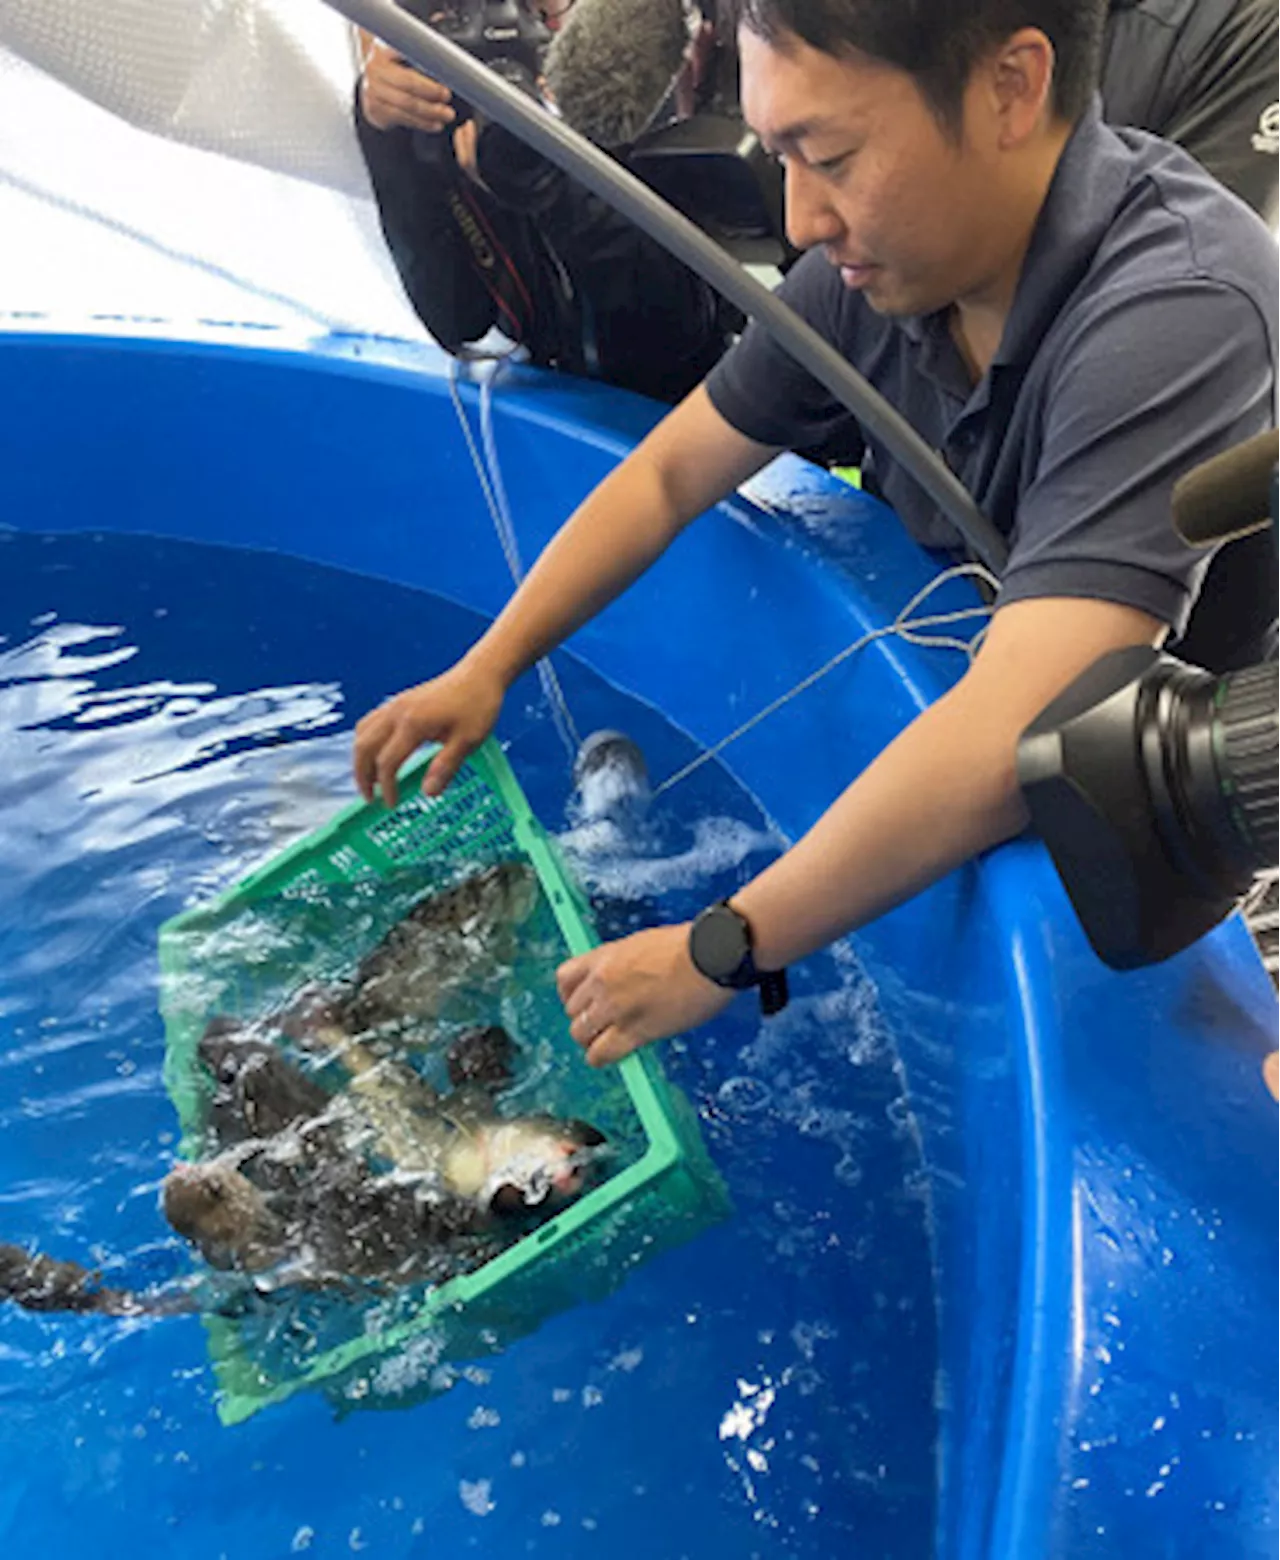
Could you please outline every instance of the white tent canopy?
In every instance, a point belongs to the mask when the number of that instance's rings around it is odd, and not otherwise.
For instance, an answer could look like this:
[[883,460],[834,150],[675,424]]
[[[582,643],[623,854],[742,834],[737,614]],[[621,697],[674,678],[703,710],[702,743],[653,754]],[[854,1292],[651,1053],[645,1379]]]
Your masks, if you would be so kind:
[[231,319],[319,328],[354,328],[415,337],[423,335],[385,253],[350,116],[356,63],[348,24],[316,0],[4,0],[0,16],[0,312],[96,312]]
[[358,195],[367,189],[349,120],[350,95],[355,72],[349,27],[316,0],[7,0],[0,12],[0,45],[136,128]]

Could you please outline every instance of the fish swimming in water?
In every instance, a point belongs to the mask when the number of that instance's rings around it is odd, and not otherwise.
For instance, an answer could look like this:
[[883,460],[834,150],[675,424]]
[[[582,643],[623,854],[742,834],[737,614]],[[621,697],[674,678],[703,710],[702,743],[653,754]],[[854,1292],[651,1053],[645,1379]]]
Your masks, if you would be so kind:
[[324,1022],[355,1036],[394,1022],[438,1019],[453,995],[484,982],[494,969],[512,963],[517,950],[516,933],[534,911],[539,892],[536,876],[526,862],[500,861],[422,899],[383,938],[360,963],[351,979],[330,993],[306,993],[285,1021],[285,1030],[299,1039],[310,1024]]
[[[176,1165],[164,1179],[161,1204],[172,1227],[195,1245],[213,1267],[317,1287],[363,1280],[398,1283],[441,1280],[486,1260],[531,1224],[553,1216],[595,1184],[606,1147],[603,1134],[587,1123],[542,1114],[505,1118],[495,1100],[511,1079],[515,1045],[498,1025],[464,1034],[448,1050],[449,1093],[438,1093],[409,1065],[374,1049],[362,1037],[388,1024],[437,1017],[452,992],[475,982],[511,953],[512,932],[531,915],[538,895],[536,877],[522,862],[500,862],[421,900],[361,962],[351,980],[325,992],[306,992],[281,1016],[246,1022],[214,1017],[198,1047],[213,1084],[207,1115],[205,1160]],[[105,1287],[83,1266],[0,1244],[0,1296],[35,1310],[75,1310],[122,1314],[196,1308],[188,1296],[149,1296]],[[289,1035],[318,1066],[337,1059],[349,1077],[336,1092],[291,1060],[267,1034]]]
[[[172,1227],[195,1244],[212,1267],[253,1279],[257,1294],[290,1288],[349,1290],[368,1283],[380,1288],[417,1282],[441,1282],[488,1259],[499,1246],[451,1223],[448,1214],[415,1194],[412,1188],[372,1177],[353,1161],[337,1159],[326,1162],[322,1174],[297,1180],[288,1195],[265,1192],[225,1155],[204,1163],[176,1165],[163,1182],[163,1208]],[[206,1308],[186,1285],[145,1292],[104,1286],[98,1273],[76,1263],[0,1243],[0,1296],[32,1311],[94,1313],[118,1316],[173,1315]]]
[[132,1292],[103,1286],[100,1274],[73,1262],[60,1261],[12,1244],[0,1244],[0,1299],[13,1299],[28,1310],[90,1312],[124,1316],[138,1314],[146,1308],[145,1302]]
[[[256,1273],[284,1262],[296,1273],[301,1251],[320,1275],[406,1280],[438,1275],[449,1248],[492,1237],[554,1215],[592,1186],[606,1140],[590,1124],[539,1114],[505,1119],[497,1112],[495,1097],[510,1080],[516,1048],[504,1029],[493,1026],[458,1038],[447,1053],[451,1091],[440,1095],[404,1063],[375,1058],[357,1047],[363,1065],[345,1088],[325,1100],[325,1109],[259,1144],[244,1136],[244,1120],[229,1123],[234,1145],[204,1163],[176,1166],[164,1183],[164,1208],[171,1225],[198,1246],[212,1264]],[[242,1040],[245,1073],[259,1091],[248,1103],[261,1114],[262,1079],[270,1075],[288,1100],[302,1097],[310,1080],[280,1054],[265,1068],[255,1039]],[[226,1079],[233,1070],[236,1042],[221,1024],[202,1044],[201,1054]],[[389,1174],[374,1174],[365,1155],[370,1150],[389,1164]]]
[[[311,1173],[297,1167],[337,1158],[379,1162],[399,1180],[416,1182],[419,1194],[442,1203],[462,1199],[474,1224],[492,1215],[535,1209],[546,1217],[586,1190],[604,1146],[604,1135],[587,1123],[542,1112],[504,1118],[496,1099],[513,1080],[516,1046],[504,1028],[494,1025],[455,1038],[445,1057],[451,1089],[442,1095],[405,1062],[378,1056],[359,1042],[341,1044],[338,1053],[351,1081],[330,1096],[278,1050],[215,1019],[199,1048],[200,1057],[220,1081],[209,1114],[219,1125],[211,1146],[218,1151],[245,1144],[287,1178]],[[254,1150],[252,1122],[285,1120],[292,1128]],[[310,1115],[299,1108],[313,1088],[320,1093]]]
[[[606,1140],[590,1124],[542,1115],[502,1118],[494,1098],[510,1080],[514,1043],[498,1026],[460,1037],[448,1051],[451,1091],[440,1095],[402,1064],[404,1074],[384,1075],[378,1094],[388,1109],[396,1081],[417,1086],[401,1107],[417,1119],[410,1146],[422,1157],[416,1170],[377,1174],[364,1153],[370,1136],[382,1142],[353,1083],[332,1095],[274,1048],[223,1020],[214,1020],[199,1049],[215,1080],[216,1121],[223,1140],[211,1159],[176,1165],[163,1180],[162,1207],[171,1226],[198,1248],[212,1267],[249,1276],[263,1289],[344,1287],[442,1281],[482,1264],[534,1224],[551,1217],[594,1185]],[[199,1308],[187,1291],[144,1294],[102,1286],[96,1274],[76,1263],[0,1244],[0,1296],[32,1310],[95,1312],[115,1315],[170,1314]],[[279,1119],[286,1123],[271,1136],[258,1136],[254,1128]],[[323,1103],[319,1112],[305,1113],[306,1103]]]

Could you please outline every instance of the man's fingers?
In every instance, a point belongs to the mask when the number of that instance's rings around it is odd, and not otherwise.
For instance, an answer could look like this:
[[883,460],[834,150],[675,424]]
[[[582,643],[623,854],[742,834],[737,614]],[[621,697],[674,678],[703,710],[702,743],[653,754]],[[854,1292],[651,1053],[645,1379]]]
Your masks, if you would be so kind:
[[393,83],[396,89],[404,92],[424,104],[449,105],[452,100],[452,92],[447,86],[428,77],[411,67],[406,68],[402,67],[398,72]]
[[454,740],[446,743],[432,761],[427,770],[423,780],[422,789],[425,796],[434,797],[441,795],[453,780],[470,750],[469,743]]
[[385,89],[376,96],[398,117],[419,128],[438,130],[452,123],[456,118],[455,110],[446,102],[440,102],[396,89]]
[[385,707],[379,707],[360,720],[356,727],[356,735],[353,751],[353,773],[356,784],[365,802],[372,801],[376,776],[376,761],[382,738],[389,716]]
[[377,756],[376,769],[379,789],[384,803],[389,809],[398,805],[399,795],[397,777],[398,769],[419,744],[422,739],[407,723],[401,722],[396,726],[383,743]]
[[617,1026],[610,1026],[603,1030],[587,1050],[585,1059],[590,1066],[598,1068],[618,1062],[637,1048],[641,1042]]
[[365,57],[363,71],[366,78],[374,80],[396,80],[403,75],[413,74],[432,87],[447,94],[449,90],[445,85],[419,70],[403,54],[381,42],[376,42]]
[[378,48],[370,57],[364,73],[365,81],[377,87],[385,86],[420,97],[425,101],[448,103],[452,97],[452,92],[446,85],[421,72],[402,56],[385,48]]
[[581,1009],[584,995],[581,988],[592,966],[592,954],[574,956],[561,964],[556,970],[556,979],[558,994],[570,1018],[575,1017]]
[[362,103],[365,118],[376,128],[384,129],[398,127],[422,130],[429,133],[439,133],[456,120],[455,111],[448,104],[421,100],[417,96],[383,85],[368,84]]
[[446,107],[452,102],[452,93],[447,87],[412,68],[394,61],[389,60],[367,71],[364,78],[366,89],[381,97],[394,97],[433,107]]

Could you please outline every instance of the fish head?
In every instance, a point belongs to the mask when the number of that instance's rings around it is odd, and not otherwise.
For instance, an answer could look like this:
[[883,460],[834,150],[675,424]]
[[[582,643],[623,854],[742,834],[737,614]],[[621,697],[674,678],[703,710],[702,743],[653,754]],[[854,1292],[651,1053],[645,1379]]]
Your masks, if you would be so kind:
[[504,1221],[534,1216],[547,1219],[573,1203],[598,1182],[602,1162],[608,1152],[605,1136],[588,1123],[543,1116],[496,1122],[487,1129],[487,1174],[480,1198],[489,1213]]
[[163,1214],[175,1231],[199,1246],[214,1265],[248,1265],[258,1244],[274,1223],[264,1197],[257,1187],[225,1158],[200,1163],[175,1165],[165,1178],[162,1189]]
[[521,924],[532,914],[538,899],[538,880],[528,862],[517,860],[502,860],[484,869],[473,877],[461,881],[455,908],[464,931],[488,928],[499,930]]

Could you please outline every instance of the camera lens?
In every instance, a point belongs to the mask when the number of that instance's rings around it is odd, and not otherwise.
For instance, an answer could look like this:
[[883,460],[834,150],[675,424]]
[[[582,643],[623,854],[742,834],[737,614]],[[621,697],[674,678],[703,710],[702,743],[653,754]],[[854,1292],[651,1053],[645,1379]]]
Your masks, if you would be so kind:
[[1208,893],[1241,893],[1256,872],[1275,863],[1277,854],[1277,715],[1278,687],[1276,662],[1264,663],[1222,677],[1166,660],[1146,680],[1138,708],[1138,739],[1161,838],[1176,865]]

